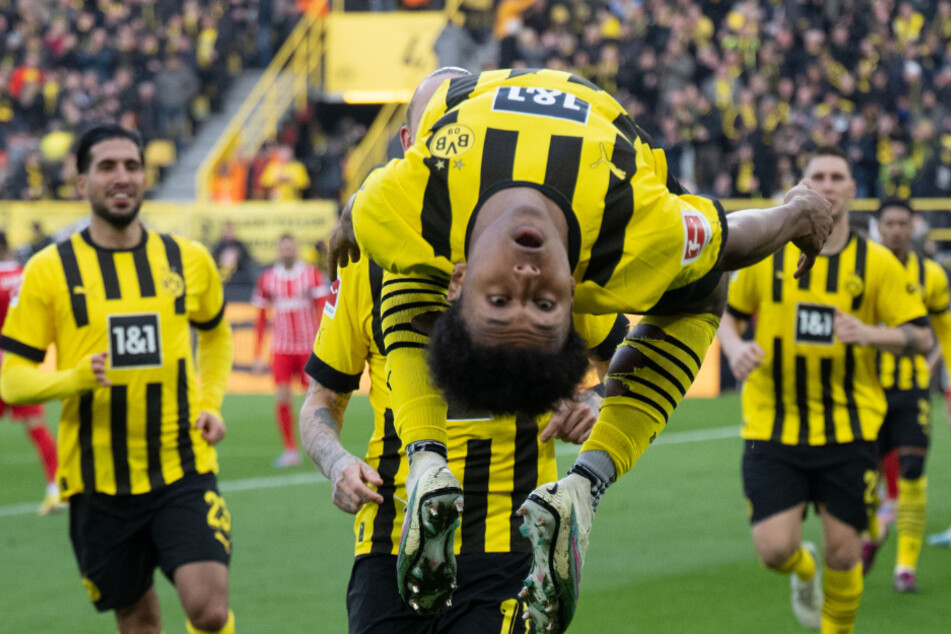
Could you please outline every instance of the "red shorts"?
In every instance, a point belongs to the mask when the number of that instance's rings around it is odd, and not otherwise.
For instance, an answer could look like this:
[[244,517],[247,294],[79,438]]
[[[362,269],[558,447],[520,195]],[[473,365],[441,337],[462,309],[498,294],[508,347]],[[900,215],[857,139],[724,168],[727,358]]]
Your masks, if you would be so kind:
[[296,354],[274,353],[272,361],[272,374],[276,384],[290,384],[295,374],[298,375],[302,386],[305,388],[309,387],[309,377],[305,370],[305,366],[309,358],[310,354]]
[[0,399],[0,418],[9,410],[12,419],[17,421],[31,418],[37,416],[42,416],[44,412],[44,407],[42,404],[30,405],[9,405]]

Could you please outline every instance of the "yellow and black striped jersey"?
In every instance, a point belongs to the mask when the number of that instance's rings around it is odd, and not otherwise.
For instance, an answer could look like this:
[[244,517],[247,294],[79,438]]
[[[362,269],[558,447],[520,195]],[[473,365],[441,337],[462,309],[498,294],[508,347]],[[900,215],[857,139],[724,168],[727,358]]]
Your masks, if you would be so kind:
[[[949,315],[949,287],[948,278],[943,268],[931,259],[923,258],[914,252],[910,252],[904,265],[907,285],[921,296],[930,318],[938,340],[944,350],[951,350],[949,338],[951,334],[951,315]],[[893,390],[928,389],[930,382],[930,373],[925,356],[920,354],[906,355],[895,355],[880,351],[878,358],[880,382],[885,390]]]
[[605,91],[569,73],[547,70],[504,70],[451,79],[441,85],[423,112],[418,139],[404,156],[371,173],[356,196],[352,211],[355,234],[363,250],[386,270],[396,273],[448,278],[454,263],[466,261],[469,236],[482,201],[506,187],[533,187],[560,206],[569,225],[569,256],[576,282],[575,311],[594,314],[643,313],[656,306],[669,291],[684,293],[695,283],[709,292],[720,278],[711,272],[725,240],[725,218],[718,202],[684,193],[668,173],[664,152],[651,147],[620,104]]
[[[382,269],[366,257],[340,270],[338,280],[333,286],[307,367],[308,373],[325,387],[344,394],[357,389],[365,366],[369,366],[370,384],[369,399],[374,412],[374,424],[365,459],[381,476],[383,483],[378,489],[385,502],[365,504],[357,514],[355,525],[355,555],[397,553],[406,497],[404,485],[408,467],[389,404],[389,393],[382,342],[381,297],[384,286]],[[455,546],[457,553],[528,551],[529,545],[517,532],[522,520],[514,512],[535,487],[558,478],[553,443],[537,440],[548,418],[464,416],[450,408],[448,423],[449,439],[448,450],[449,466],[466,491],[466,506]],[[592,355],[607,360],[626,334],[628,322],[623,316],[575,316],[575,327],[586,340],[600,344],[592,347]]]
[[793,276],[801,251],[789,245],[767,259],[738,273],[730,287],[728,311],[745,320],[755,315],[755,339],[766,353],[762,364],[751,373],[743,388],[744,438],[779,442],[789,445],[820,445],[875,440],[886,410],[885,395],[876,375],[874,347],[842,344],[834,335],[833,323],[836,308],[856,316],[864,323],[894,327],[926,315],[919,294],[907,284],[900,262],[884,247],[853,235],[844,249],[836,255],[818,258],[813,268],[797,281]]
[[191,328],[214,329],[224,316],[223,290],[216,266],[204,246],[178,237],[143,230],[141,244],[129,250],[111,250],[93,245],[87,229],[41,251],[28,262],[21,291],[4,324],[0,348],[35,362],[43,361],[48,347],[55,343],[57,367],[61,370],[77,367],[88,355],[108,351],[107,377],[113,384],[64,399],[58,434],[59,482],[64,498],[87,490],[113,495],[145,493],[175,481],[189,473],[217,472],[217,455],[193,425],[201,410],[217,411],[220,404],[204,404],[196,377]]

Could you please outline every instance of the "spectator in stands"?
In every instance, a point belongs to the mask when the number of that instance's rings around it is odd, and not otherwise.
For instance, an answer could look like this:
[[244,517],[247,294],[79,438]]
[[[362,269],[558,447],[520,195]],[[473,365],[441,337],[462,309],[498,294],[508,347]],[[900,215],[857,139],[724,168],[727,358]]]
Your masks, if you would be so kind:
[[237,237],[234,222],[228,221],[223,224],[219,240],[212,249],[212,255],[219,269],[226,291],[226,295],[230,296],[229,287],[234,291],[247,291],[241,301],[248,301],[257,276],[256,265],[246,245]]
[[304,165],[294,157],[293,149],[286,145],[280,145],[276,149],[261,176],[261,184],[269,190],[269,199],[282,202],[301,200],[303,192],[310,186],[310,178]]
[[189,107],[193,99],[199,92],[201,86],[197,73],[178,55],[173,55],[167,59],[162,70],[155,77],[157,99],[161,107],[162,120],[161,131],[165,137],[175,139],[180,152],[184,144],[183,140],[190,135],[189,118]]

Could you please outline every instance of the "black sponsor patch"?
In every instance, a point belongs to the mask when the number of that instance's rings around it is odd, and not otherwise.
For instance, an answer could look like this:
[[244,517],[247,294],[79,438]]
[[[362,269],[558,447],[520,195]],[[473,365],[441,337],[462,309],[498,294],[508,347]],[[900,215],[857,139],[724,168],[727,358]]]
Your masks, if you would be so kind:
[[835,311],[834,307],[822,305],[803,303],[798,303],[796,314],[796,343],[805,343],[831,345],[833,341],[833,326]]
[[590,104],[573,94],[557,90],[551,90],[535,87],[503,86],[497,90],[492,109],[496,111],[502,111],[574,121],[586,125],[590,110]]
[[109,356],[112,369],[157,367],[162,365],[159,316],[155,312],[150,314],[112,315],[108,316],[109,334]]

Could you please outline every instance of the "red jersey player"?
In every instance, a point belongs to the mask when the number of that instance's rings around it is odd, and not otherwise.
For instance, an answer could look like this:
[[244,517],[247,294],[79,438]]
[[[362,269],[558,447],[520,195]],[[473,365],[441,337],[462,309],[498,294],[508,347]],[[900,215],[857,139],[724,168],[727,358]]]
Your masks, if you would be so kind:
[[[60,502],[58,485],[56,481],[57,459],[56,444],[50,433],[45,421],[43,405],[9,406],[0,399],[0,417],[9,409],[13,421],[23,421],[27,432],[35,447],[45,471],[47,485],[45,497],[38,510],[40,515],[45,515],[66,507]],[[7,312],[11,304],[15,304],[22,279],[23,269],[13,258],[8,247],[6,234],[0,230],[0,328],[5,320]]]
[[271,343],[273,377],[276,385],[275,416],[284,441],[284,451],[275,462],[275,467],[285,467],[299,464],[300,460],[297,447],[292,410],[291,382],[294,376],[298,377],[304,387],[308,387],[309,379],[304,369],[312,349],[324,303],[329,291],[327,280],[320,270],[298,259],[297,243],[293,236],[286,234],[279,239],[275,264],[263,272],[258,280],[252,301],[260,310],[256,325],[257,343],[255,353],[256,365],[260,365],[262,345],[268,309],[273,309],[273,319]]

